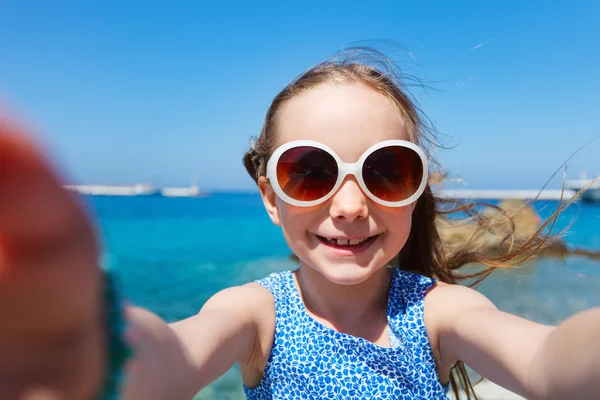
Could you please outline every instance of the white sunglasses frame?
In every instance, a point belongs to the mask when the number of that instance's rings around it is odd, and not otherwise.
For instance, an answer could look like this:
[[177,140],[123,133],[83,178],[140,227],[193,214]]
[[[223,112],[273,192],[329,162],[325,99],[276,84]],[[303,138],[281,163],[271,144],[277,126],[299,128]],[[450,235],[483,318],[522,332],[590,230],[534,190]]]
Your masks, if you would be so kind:
[[[427,158],[423,150],[418,146],[411,142],[403,140],[391,140],[383,141],[372,146],[363,153],[357,162],[353,163],[345,163],[341,159],[331,148],[319,142],[307,140],[298,140],[286,143],[276,149],[270,158],[267,164],[267,178],[278,197],[291,205],[303,207],[308,207],[321,204],[330,199],[338,190],[341,186],[346,176],[350,175],[354,176],[363,192],[373,201],[381,205],[389,207],[400,207],[408,205],[417,200],[422,194],[426,187],[428,179],[428,165]],[[414,194],[407,199],[395,202],[382,200],[369,191],[362,177],[362,170],[365,160],[374,152],[382,148],[390,146],[398,146],[408,148],[416,152],[421,160],[423,168],[422,180],[419,187]],[[311,201],[302,201],[296,200],[290,197],[284,192],[279,183],[277,177],[277,165],[281,156],[288,150],[297,147],[313,147],[325,151],[333,157],[337,163],[338,169],[338,177],[336,182],[330,192],[321,198]]]

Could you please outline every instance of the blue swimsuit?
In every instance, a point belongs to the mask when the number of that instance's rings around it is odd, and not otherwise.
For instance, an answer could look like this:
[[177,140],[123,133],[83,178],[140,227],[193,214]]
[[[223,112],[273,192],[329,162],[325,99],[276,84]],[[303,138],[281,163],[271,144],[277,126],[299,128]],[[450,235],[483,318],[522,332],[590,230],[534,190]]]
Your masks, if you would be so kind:
[[256,388],[243,387],[249,400],[288,399],[447,399],[448,385],[442,385],[439,380],[433,354],[426,333],[423,316],[423,302],[426,291],[435,283],[433,279],[395,269],[393,275],[387,310],[391,348],[381,347],[365,339],[338,332],[323,325],[312,318],[307,312],[296,288],[291,271],[274,273],[258,282],[269,290],[275,299],[276,321],[274,340],[262,381]]

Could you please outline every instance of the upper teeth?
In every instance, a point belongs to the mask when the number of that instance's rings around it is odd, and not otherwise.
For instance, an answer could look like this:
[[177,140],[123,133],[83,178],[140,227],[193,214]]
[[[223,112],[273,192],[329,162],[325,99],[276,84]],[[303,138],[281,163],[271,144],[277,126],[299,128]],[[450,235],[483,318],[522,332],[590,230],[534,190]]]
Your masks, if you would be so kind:
[[368,239],[369,238],[353,239],[349,239],[351,240],[345,239],[327,238],[327,241],[333,244],[342,245],[340,246],[351,245],[357,245]]

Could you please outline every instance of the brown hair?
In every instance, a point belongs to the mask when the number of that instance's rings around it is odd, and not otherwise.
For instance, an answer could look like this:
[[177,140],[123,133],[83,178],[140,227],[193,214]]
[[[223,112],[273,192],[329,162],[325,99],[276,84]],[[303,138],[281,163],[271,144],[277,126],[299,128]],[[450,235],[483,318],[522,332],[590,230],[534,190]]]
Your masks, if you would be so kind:
[[[528,237],[517,240],[513,223],[510,214],[496,206],[484,204],[499,212],[493,217],[480,211],[482,204],[464,204],[436,197],[432,188],[441,174],[432,174],[430,181],[415,207],[412,227],[408,240],[398,255],[391,262],[393,267],[413,272],[448,283],[455,284],[468,279],[470,286],[476,285],[497,268],[505,268],[520,264],[532,257],[552,238],[547,228],[552,228],[559,213],[576,198],[561,204],[556,212]],[[412,84],[423,85],[413,77],[401,74],[396,66],[376,50],[365,48],[354,48],[342,52],[304,72],[285,87],[273,100],[267,112],[260,135],[253,142],[249,151],[244,155],[243,162],[250,176],[257,182],[260,177],[266,175],[266,164],[276,145],[275,124],[277,113],[283,103],[297,95],[323,84],[332,83],[359,82],[384,95],[396,105],[408,129],[411,140],[422,147],[426,145],[439,145],[436,133],[427,117],[420,110],[408,89]],[[475,238],[482,232],[490,234],[502,235],[498,251],[493,253],[486,252],[471,239],[451,248],[443,245],[439,230],[439,221],[449,214],[462,212],[470,222],[474,222],[477,228],[471,238]],[[453,367],[450,383],[457,399],[460,385],[469,399],[477,398],[463,362],[457,361]],[[482,267],[469,273],[458,272],[462,266],[475,263]]]

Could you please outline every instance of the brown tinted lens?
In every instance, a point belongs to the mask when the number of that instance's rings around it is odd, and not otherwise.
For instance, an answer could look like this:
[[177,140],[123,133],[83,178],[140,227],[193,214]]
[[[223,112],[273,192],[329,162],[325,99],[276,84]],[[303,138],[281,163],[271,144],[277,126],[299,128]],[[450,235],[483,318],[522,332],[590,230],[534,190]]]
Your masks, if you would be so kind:
[[421,159],[417,153],[412,149],[400,146],[389,146],[381,149],[377,150],[368,156],[363,166],[363,177],[365,184],[370,192],[375,196],[385,201],[396,202],[408,199],[417,191],[421,183],[423,176],[423,167]]
[[294,199],[300,201],[311,201],[319,199],[325,196],[333,189],[338,177],[338,167],[336,162],[332,155],[323,150],[316,148],[307,146],[291,148],[284,152],[279,159],[277,166],[277,177],[279,185],[285,194]]

